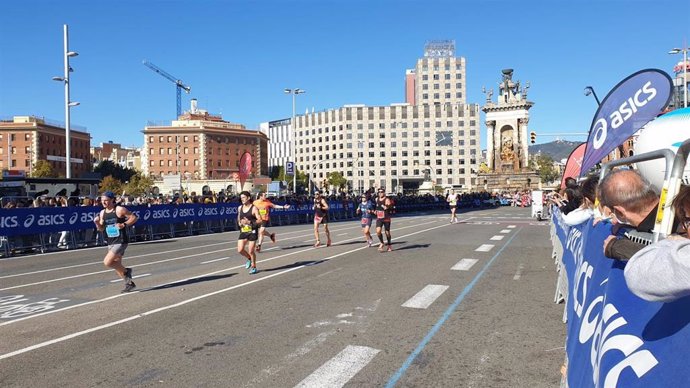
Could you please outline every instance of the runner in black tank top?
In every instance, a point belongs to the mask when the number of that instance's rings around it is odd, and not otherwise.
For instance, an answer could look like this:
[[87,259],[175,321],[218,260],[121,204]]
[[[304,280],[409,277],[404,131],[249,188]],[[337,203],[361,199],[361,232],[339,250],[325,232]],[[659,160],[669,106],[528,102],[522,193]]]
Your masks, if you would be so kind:
[[328,214],[329,206],[327,202],[322,196],[320,191],[315,192],[314,205],[314,233],[316,242],[313,247],[319,247],[321,243],[320,241],[319,230],[318,231],[319,225],[323,224],[327,239],[327,246],[331,246],[332,242],[329,229],[328,222],[329,221]]
[[256,266],[256,255],[255,250],[258,233],[257,234],[258,225],[257,221],[260,217],[258,210],[252,203],[251,195],[248,191],[244,191],[239,195],[242,203],[238,208],[238,216],[237,220],[240,231],[238,239],[237,251],[247,259],[246,266],[250,274],[254,274],[258,273]]
[[132,269],[123,267],[121,261],[129,242],[127,227],[132,226],[137,220],[137,216],[133,214],[126,208],[115,204],[115,196],[113,192],[107,191],[100,197],[104,208],[93,220],[99,231],[105,231],[108,245],[108,252],[104,259],[104,266],[114,269],[125,282],[125,287],[122,292],[128,292],[137,287],[132,280]]
[[391,217],[390,212],[393,204],[385,194],[385,190],[382,188],[378,188],[378,196],[376,200],[376,204],[375,213],[377,218],[376,223],[376,233],[380,243],[378,250],[383,253],[385,245],[382,234],[382,228],[385,229],[387,240],[387,251],[392,251],[391,236],[390,230],[391,224]]

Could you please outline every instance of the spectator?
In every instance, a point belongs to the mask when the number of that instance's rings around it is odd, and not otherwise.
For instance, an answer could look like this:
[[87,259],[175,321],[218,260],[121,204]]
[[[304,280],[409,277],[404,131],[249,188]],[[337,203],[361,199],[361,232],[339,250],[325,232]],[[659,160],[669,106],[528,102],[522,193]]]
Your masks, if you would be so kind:
[[577,209],[563,215],[563,219],[564,223],[571,226],[580,224],[590,219],[594,215],[593,210],[596,197],[596,188],[599,180],[597,176],[589,176],[582,184],[581,188],[575,189],[567,189],[577,196],[574,201],[576,200],[582,203]]
[[[604,177],[599,186],[601,205],[607,207],[612,211],[615,223],[627,225],[633,228],[638,232],[649,234],[653,231],[659,201],[659,197],[651,184],[636,171],[632,170],[614,170]],[[646,245],[626,238],[620,238],[615,235],[611,235],[603,243],[604,254],[608,257],[621,260],[627,260]]]
[[650,301],[670,302],[679,298],[690,295],[690,228],[690,186],[682,186],[672,203],[676,216],[683,228],[684,236],[673,235],[668,238],[648,246],[634,254],[625,267],[624,274],[627,284],[632,293],[643,299]]

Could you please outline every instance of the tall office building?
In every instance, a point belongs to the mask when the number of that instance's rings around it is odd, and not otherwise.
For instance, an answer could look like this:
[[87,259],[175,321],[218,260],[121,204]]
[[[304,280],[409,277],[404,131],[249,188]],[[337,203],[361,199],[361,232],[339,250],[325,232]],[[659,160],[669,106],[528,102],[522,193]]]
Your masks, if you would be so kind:
[[285,168],[287,161],[292,160],[291,143],[291,119],[287,118],[263,123],[260,124],[260,131],[267,135],[269,139],[268,148],[268,163],[269,171],[275,167],[281,167]]
[[360,191],[375,187],[383,187],[389,192],[417,192],[420,188],[430,191],[436,188],[470,190],[477,185],[474,179],[480,156],[480,105],[466,103],[465,84],[466,71],[464,58],[455,56],[455,41],[434,41],[426,44],[423,57],[417,60],[415,69],[405,71],[405,103],[396,103],[386,106],[347,105],[340,108],[297,116],[295,124],[297,169],[306,173],[315,186],[324,187],[328,174],[337,171],[346,177],[351,188]]

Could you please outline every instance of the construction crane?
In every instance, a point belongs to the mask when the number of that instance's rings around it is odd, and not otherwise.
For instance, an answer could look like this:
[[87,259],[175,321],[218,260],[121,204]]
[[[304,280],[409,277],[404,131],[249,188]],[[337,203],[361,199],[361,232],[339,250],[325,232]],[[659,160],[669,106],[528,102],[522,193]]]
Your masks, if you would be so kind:
[[143,64],[155,72],[166,78],[176,84],[177,109],[177,117],[181,116],[181,90],[184,90],[188,95],[191,90],[190,86],[186,85],[180,80],[166,72],[147,60],[143,60]]

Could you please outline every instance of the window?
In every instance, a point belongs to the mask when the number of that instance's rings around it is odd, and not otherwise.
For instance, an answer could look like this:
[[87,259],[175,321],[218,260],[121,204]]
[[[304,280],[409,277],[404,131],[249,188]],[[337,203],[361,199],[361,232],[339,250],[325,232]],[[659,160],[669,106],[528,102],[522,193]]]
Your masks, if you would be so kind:
[[451,74],[445,74],[444,77],[444,79],[448,80],[451,79]]
[[153,143],[154,141],[154,136],[149,136],[149,143]]
[[154,155],[154,148],[150,148],[149,151],[149,155]]

